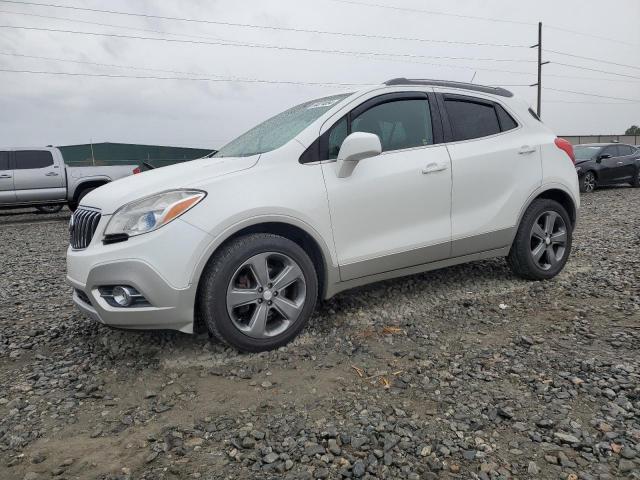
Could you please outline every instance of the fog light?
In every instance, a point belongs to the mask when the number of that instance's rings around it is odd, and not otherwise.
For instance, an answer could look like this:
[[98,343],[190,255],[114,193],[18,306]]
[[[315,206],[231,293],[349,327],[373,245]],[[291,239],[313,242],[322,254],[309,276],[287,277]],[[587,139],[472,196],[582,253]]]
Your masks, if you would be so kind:
[[129,287],[123,286],[115,286],[112,291],[111,295],[114,301],[119,305],[123,307],[128,307],[133,303],[133,299],[134,293]]

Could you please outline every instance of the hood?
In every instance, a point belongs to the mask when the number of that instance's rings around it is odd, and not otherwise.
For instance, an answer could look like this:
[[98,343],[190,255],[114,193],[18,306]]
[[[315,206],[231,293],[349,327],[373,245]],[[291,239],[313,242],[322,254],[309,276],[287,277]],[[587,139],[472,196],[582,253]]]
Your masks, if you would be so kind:
[[112,182],[100,187],[86,195],[81,201],[81,205],[99,208],[103,215],[109,215],[125,204],[163,191],[189,187],[196,183],[201,184],[208,180],[250,168],[258,162],[259,155],[247,157],[237,157],[205,158],[172,165],[147,171]]

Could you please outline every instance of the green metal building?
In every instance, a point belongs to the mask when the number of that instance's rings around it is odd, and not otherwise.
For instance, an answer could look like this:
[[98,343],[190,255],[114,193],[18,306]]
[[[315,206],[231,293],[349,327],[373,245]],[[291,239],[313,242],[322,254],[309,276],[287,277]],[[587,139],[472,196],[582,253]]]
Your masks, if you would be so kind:
[[155,167],[159,167],[203,157],[216,151],[212,149],[191,148],[135,144],[113,143],[101,143],[78,145],[58,146],[66,164],[75,166],[131,164],[140,164],[145,162]]

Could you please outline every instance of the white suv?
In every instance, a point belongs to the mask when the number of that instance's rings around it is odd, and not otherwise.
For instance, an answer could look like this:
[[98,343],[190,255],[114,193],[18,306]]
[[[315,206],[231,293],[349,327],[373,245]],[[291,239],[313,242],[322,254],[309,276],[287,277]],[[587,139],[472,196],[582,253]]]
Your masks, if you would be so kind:
[[84,198],[70,223],[71,245],[67,253],[68,281],[74,288],[74,302],[85,312],[103,323],[124,328],[173,329],[188,333],[202,325],[221,340],[243,351],[262,351],[286,344],[303,329],[319,299],[326,299],[343,290],[376,281],[492,257],[505,257],[516,275],[530,279],[548,279],[559,273],[569,257],[579,202],[578,183],[570,145],[553,134],[525,104],[505,89],[441,81],[395,79],[375,88],[313,100],[276,115],[225,146],[214,157],[154,170],[98,188]]

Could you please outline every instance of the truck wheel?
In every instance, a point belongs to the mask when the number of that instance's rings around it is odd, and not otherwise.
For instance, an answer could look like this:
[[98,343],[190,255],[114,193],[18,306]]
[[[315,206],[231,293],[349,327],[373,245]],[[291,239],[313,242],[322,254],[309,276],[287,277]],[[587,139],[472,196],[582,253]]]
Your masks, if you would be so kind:
[[522,220],[508,256],[507,261],[513,272],[520,277],[531,280],[543,280],[553,278],[562,270],[568,259],[572,244],[572,225],[569,217],[564,207],[554,200],[540,198],[533,201],[527,210]]
[[64,205],[60,204],[58,205],[45,205],[37,206],[36,209],[41,212],[47,214],[51,214],[59,212],[62,210],[63,206]]
[[242,351],[258,352],[277,348],[291,341],[306,325],[314,309],[318,293],[318,280],[315,266],[305,251],[299,245],[288,239],[274,234],[251,234],[231,241],[213,256],[206,268],[201,279],[198,300],[199,311],[210,332],[218,339]]

